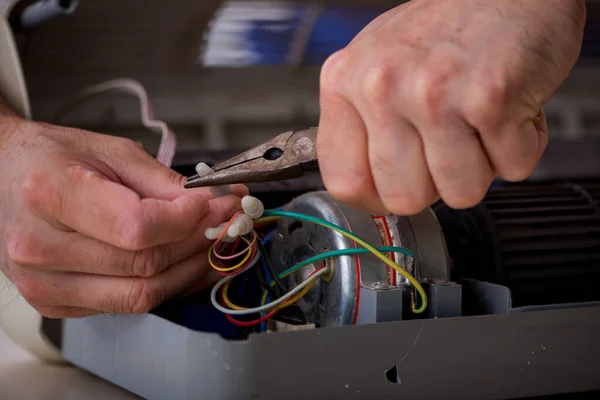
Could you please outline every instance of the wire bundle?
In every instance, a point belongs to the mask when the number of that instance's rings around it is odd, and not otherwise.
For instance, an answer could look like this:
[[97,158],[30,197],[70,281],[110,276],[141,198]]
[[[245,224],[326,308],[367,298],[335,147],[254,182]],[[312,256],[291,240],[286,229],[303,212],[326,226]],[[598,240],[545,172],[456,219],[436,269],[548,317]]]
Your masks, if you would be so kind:
[[[224,277],[211,290],[211,301],[214,307],[225,314],[230,323],[243,327],[254,327],[260,324],[262,332],[266,329],[265,322],[281,311],[295,307],[300,316],[301,323],[305,323],[305,318],[301,310],[296,305],[328,271],[325,260],[341,256],[369,253],[373,254],[402,275],[411,283],[421,300],[419,305],[414,298],[411,305],[413,313],[420,314],[427,308],[427,298],[422,286],[412,275],[383,254],[393,252],[400,253],[413,257],[410,251],[401,247],[373,246],[354,234],[332,223],[308,215],[278,210],[266,210],[260,218],[254,220],[254,228],[250,234],[237,238],[233,244],[223,246],[222,240],[226,235],[227,229],[242,212],[238,213],[228,222],[223,231],[211,247],[209,253],[209,264]],[[260,238],[257,230],[270,227],[282,217],[306,221],[331,229],[351,239],[363,248],[352,248],[326,252],[310,257],[278,274],[275,272],[265,248],[275,231],[271,230]],[[235,278],[251,270],[254,272],[262,289],[259,307],[243,307],[234,303],[229,297],[229,290]],[[319,266],[304,280],[293,288],[286,288],[281,280],[300,269],[311,265]],[[253,320],[239,320],[233,316],[247,317],[256,316]],[[241,251],[236,250],[242,241],[247,246]],[[223,256],[225,246],[230,253]],[[216,265],[221,264],[236,263],[233,265]],[[255,267],[260,262],[260,268]]]
[[[211,295],[211,301],[216,308],[225,314],[230,322],[238,326],[249,327],[257,325],[273,316],[279,311],[294,304],[308,292],[325,271],[324,269],[317,271],[305,281],[288,291],[273,270],[270,260],[264,247],[265,238],[259,240],[257,231],[253,230],[249,235],[239,236],[232,245],[228,246],[223,241],[227,234],[229,228],[242,212],[238,212],[226,225],[220,235],[209,250],[209,262],[212,268],[224,277],[213,289]],[[273,293],[277,298],[274,302],[253,308],[248,308],[237,305],[229,298],[229,290],[233,279],[243,274],[256,265],[260,261],[265,271],[258,273],[259,269],[254,269],[265,293]],[[278,219],[266,218],[255,221],[255,229],[268,226]],[[246,316],[263,313],[262,317],[249,321],[241,321],[232,317],[236,315]],[[242,241],[247,245],[240,251],[236,250]],[[267,274],[270,278],[269,283],[264,279]],[[279,284],[279,292],[272,289]],[[226,255],[220,254],[228,250],[230,254]],[[218,264],[234,264],[232,265],[216,265]]]

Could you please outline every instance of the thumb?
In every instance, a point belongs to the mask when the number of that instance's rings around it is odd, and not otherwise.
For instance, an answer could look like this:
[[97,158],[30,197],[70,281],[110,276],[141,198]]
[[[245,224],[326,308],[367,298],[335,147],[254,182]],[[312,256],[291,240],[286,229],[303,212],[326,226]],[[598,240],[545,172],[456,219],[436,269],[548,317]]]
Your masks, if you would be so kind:
[[210,201],[212,197],[209,191],[186,191],[183,186],[185,179],[182,175],[160,163],[133,141],[118,139],[113,137],[109,139],[109,149],[101,153],[106,154],[103,160],[117,176],[122,184],[133,190],[143,198],[151,198],[171,201],[184,195],[200,195]]
[[[171,201],[182,196],[192,196],[207,201],[211,200],[215,197],[209,188],[184,189],[186,178],[170,168],[166,167],[141,148],[135,142],[111,137],[107,146],[101,153],[105,155],[103,160],[117,176],[121,183],[134,191],[143,198],[151,198]],[[242,197],[248,194],[248,189],[243,185],[231,185],[232,195]]]

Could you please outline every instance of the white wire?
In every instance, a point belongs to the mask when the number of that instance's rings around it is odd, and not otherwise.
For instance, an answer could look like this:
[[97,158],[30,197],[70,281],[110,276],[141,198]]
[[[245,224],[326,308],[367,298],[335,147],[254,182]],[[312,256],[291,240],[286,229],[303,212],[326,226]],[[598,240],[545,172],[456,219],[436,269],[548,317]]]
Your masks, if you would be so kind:
[[136,80],[125,78],[120,78],[85,87],[77,96],[77,97],[60,109],[56,114],[54,119],[58,120],[88,98],[111,91],[115,91],[136,96],[140,102],[141,110],[141,122],[143,126],[161,135],[161,142],[157,154],[157,160],[166,166],[170,167],[172,163],[176,149],[176,139],[175,135],[163,121],[155,120],[151,104],[144,86]]
[[[213,288],[211,292],[211,301],[214,307],[224,313],[231,315],[246,315],[260,313],[268,311],[272,308],[281,304],[292,298],[315,280],[319,279],[321,275],[325,274],[328,270],[322,269],[298,285],[283,296],[272,302],[262,306],[244,310],[232,310],[221,306],[217,300],[217,294],[220,288],[226,283],[234,278],[236,276],[230,276],[226,277],[217,283]],[[257,252],[257,256],[253,260],[254,264],[258,260],[259,252]]]

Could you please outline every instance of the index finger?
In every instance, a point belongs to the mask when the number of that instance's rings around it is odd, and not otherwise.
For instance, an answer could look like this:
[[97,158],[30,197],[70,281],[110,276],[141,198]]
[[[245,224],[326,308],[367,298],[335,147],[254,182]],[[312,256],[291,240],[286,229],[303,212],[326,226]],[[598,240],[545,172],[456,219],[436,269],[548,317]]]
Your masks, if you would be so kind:
[[112,181],[97,172],[80,165],[71,165],[62,170],[36,172],[29,174],[23,182],[23,201],[43,218],[51,222],[59,223],[85,235],[127,250],[141,250],[155,246],[180,241],[191,235],[208,209],[208,201],[212,198],[207,191],[189,191],[171,200],[148,198],[142,198],[134,191],[118,183]]

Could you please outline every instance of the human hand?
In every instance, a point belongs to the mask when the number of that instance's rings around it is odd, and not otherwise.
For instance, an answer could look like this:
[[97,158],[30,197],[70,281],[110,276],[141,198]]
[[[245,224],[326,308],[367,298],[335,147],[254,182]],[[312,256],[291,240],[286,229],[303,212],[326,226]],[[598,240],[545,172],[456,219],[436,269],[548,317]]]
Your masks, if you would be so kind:
[[73,129],[26,121],[10,113],[6,107],[0,106],[0,188],[3,195],[0,205],[0,267],[25,299],[44,316],[53,318],[80,317],[104,312],[135,313],[147,312],[166,300],[202,284],[209,270],[207,259],[209,242],[204,236],[205,229],[227,221],[240,207],[240,197],[247,193],[243,186],[234,186],[232,195],[214,199],[208,189],[183,189],[184,177],[161,165],[132,141]]
[[320,167],[325,185],[335,198],[371,212],[390,212],[404,215],[417,213],[441,198],[452,208],[467,208],[480,202],[496,175],[508,181],[524,180],[533,171],[547,144],[546,124],[541,107],[552,95],[566,77],[579,55],[585,18],[585,0],[455,0],[415,0],[395,8],[372,22],[346,48],[335,54],[324,64],[321,75],[321,114],[317,147]]

